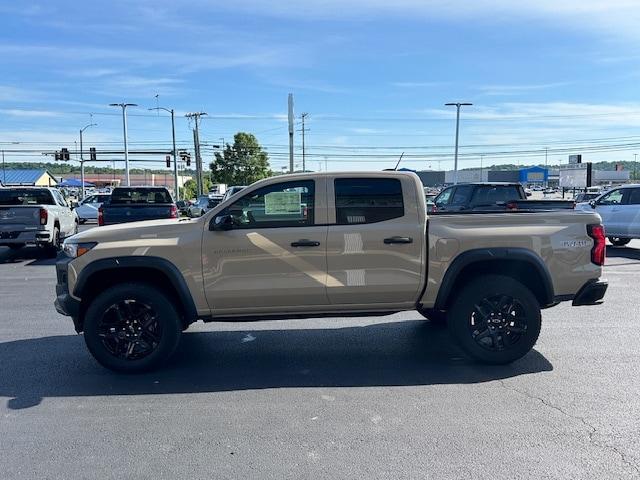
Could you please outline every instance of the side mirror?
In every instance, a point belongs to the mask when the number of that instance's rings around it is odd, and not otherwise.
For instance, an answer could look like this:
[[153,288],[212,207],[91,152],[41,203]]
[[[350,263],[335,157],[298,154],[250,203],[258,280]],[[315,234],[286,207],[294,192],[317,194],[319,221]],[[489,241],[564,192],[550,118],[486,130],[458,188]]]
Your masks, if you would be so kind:
[[597,205],[595,200],[591,200],[590,202],[589,200],[589,205],[593,208],[595,209],[596,205]]
[[210,221],[209,226],[209,231],[227,231],[233,229],[233,217],[230,215],[220,215],[215,217]]

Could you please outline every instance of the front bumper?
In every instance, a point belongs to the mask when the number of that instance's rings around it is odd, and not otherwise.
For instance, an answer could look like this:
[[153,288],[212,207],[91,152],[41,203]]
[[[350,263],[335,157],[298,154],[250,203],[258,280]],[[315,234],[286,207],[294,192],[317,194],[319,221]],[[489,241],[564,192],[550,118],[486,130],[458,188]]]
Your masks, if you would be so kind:
[[60,255],[56,263],[56,273],[57,277],[56,292],[56,297],[54,304],[56,311],[63,315],[72,317],[76,331],[81,332],[80,311],[81,304],[79,300],[71,296],[68,287],[68,264],[74,259]]
[[594,305],[601,304],[608,287],[608,282],[605,280],[591,280],[584,285],[575,296],[572,303],[573,306]]

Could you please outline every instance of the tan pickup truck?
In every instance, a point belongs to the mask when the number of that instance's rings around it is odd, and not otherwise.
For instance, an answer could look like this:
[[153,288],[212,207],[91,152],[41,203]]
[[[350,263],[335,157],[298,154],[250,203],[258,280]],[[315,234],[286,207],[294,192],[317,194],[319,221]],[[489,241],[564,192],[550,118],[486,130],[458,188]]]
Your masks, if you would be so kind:
[[106,368],[127,372],[149,370],[163,363],[177,348],[181,332],[197,320],[222,321],[333,316],[379,315],[415,309],[432,321],[447,324],[454,338],[470,357],[486,363],[507,363],[522,357],[534,346],[541,328],[541,310],[571,299],[574,305],[596,304],[603,298],[608,284],[600,279],[605,253],[605,237],[598,214],[568,211],[503,212],[427,215],[422,185],[415,174],[398,172],[290,174],[257,182],[197,219],[157,220],[95,228],[66,239],[63,248],[65,256],[57,262],[56,310],[72,317],[77,332],[83,332],[89,352]]

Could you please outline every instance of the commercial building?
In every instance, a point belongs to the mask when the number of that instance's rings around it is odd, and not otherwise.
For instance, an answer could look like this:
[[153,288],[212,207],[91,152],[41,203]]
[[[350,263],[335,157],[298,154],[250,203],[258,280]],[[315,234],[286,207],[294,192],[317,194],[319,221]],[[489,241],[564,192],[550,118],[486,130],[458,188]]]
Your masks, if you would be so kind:
[[3,169],[0,173],[0,183],[4,186],[36,186],[47,187],[56,186],[58,182],[54,176],[44,169]]

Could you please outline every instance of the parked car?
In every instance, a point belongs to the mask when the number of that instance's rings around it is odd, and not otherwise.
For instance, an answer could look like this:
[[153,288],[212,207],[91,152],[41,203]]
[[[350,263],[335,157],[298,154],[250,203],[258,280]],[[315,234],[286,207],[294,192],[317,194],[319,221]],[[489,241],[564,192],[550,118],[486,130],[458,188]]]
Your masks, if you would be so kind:
[[26,187],[13,187],[9,188],[0,188],[0,246],[7,246],[13,249],[18,249],[28,244],[46,248],[53,254],[59,250],[62,240],[77,233],[79,220],[75,212],[70,208],[60,192],[52,188]]
[[586,203],[580,203],[576,205],[576,209],[584,211],[594,211],[600,215],[607,235],[611,243],[615,246],[622,246],[626,245],[633,239],[640,238],[640,185],[629,185],[622,187],[613,189]]
[[198,198],[196,202],[188,208],[188,216],[193,217],[198,217],[202,216],[205,212],[213,208],[222,202],[223,195],[207,196],[206,195]]
[[143,371],[158,367],[176,350],[182,331],[195,321],[274,319],[280,317],[365,316],[417,309],[432,321],[445,321],[458,344],[471,357],[490,364],[505,364],[524,356],[534,345],[541,329],[541,310],[571,299],[574,306],[600,303],[608,285],[601,278],[605,254],[605,239],[599,216],[592,212],[561,211],[525,212],[515,215],[499,211],[470,215],[427,215],[422,183],[415,174],[402,172],[346,173],[280,175],[259,181],[199,218],[186,222],[158,220],[131,226],[115,226],[85,231],[64,243],[65,258],[57,261],[56,311],[71,317],[91,353],[104,367],[123,372]]
[[139,187],[119,187],[115,188],[108,199],[98,210],[98,222],[100,226],[138,221],[170,218],[174,219],[178,217],[177,207],[174,203],[168,190],[164,187],[137,186]]
[[232,186],[227,188],[226,192],[224,194],[222,202],[223,201],[234,195],[247,187],[245,186]]
[[109,199],[110,194],[95,194],[87,197],[81,201],[79,205],[75,210],[81,224],[83,224],[89,221],[97,221],[98,217],[98,210],[105,201]]
[[575,205],[574,201],[558,200],[529,200],[521,184],[517,183],[495,182],[478,182],[476,183],[462,183],[445,188],[435,199],[432,213],[470,212],[479,211],[487,211],[557,209],[573,209]]

